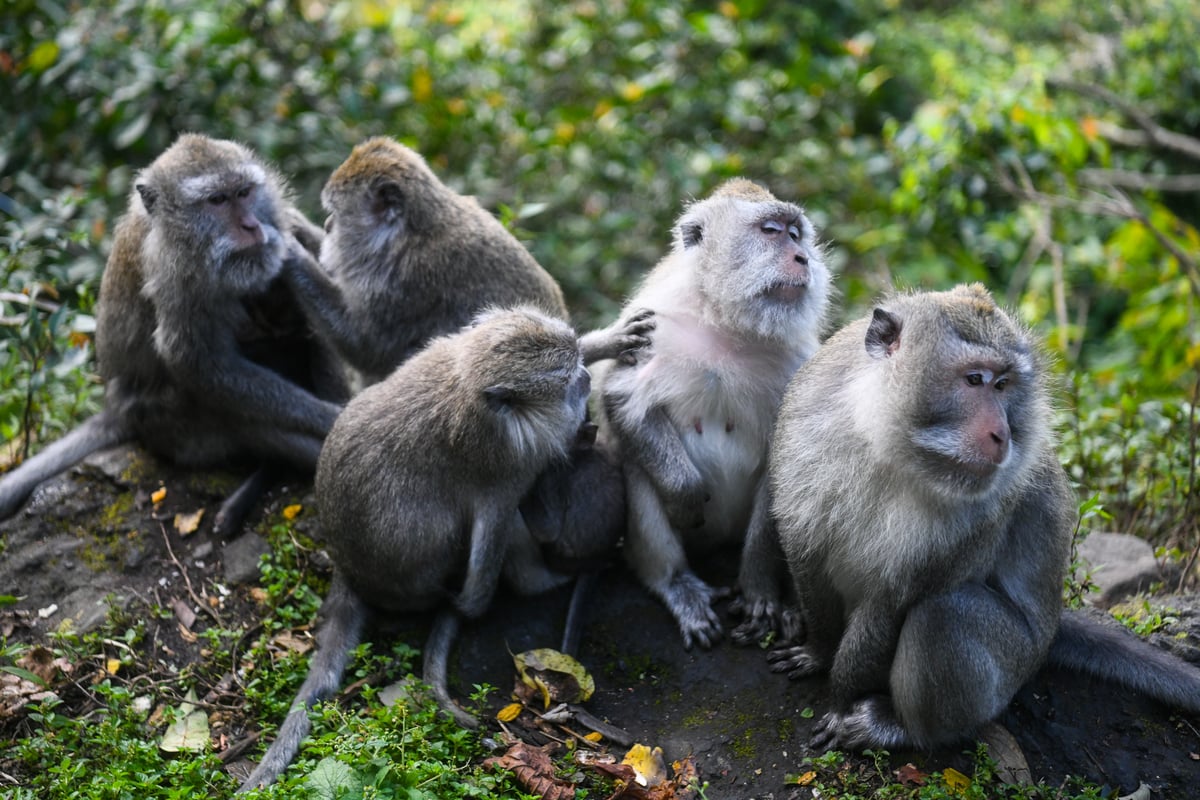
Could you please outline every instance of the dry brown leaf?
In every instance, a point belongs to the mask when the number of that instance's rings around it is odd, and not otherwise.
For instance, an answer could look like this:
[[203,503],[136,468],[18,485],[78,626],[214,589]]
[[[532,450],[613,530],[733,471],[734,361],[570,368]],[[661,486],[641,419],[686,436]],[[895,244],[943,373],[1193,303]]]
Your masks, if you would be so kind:
[[56,656],[50,649],[40,645],[32,648],[26,653],[15,661],[15,665],[34,674],[48,685],[55,683],[61,676],[71,674],[74,670],[74,665],[64,658]]
[[925,784],[928,778],[927,774],[916,767],[911,763],[906,763],[895,772],[898,781],[904,785],[913,785],[920,786]]
[[484,768],[498,768],[511,771],[516,779],[526,790],[547,800],[569,800],[575,796],[574,785],[569,782],[555,777],[553,764],[546,749],[531,746],[523,742],[518,742],[510,747],[503,756],[487,758],[483,763]]
[[199,526],[205,510],[202,508],[188,514],[176,513],[174,520],[174,527],[183,535],[187,535],[195,532]]

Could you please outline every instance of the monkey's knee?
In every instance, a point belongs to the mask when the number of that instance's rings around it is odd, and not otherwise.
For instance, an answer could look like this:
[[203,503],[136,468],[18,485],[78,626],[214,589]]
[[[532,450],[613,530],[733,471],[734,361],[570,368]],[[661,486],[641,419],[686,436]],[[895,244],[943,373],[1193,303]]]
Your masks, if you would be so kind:
[[891,692],[895,713],[918,746],[928,747],[951,743],[964,737],[999,714],[1012,696],[1011,683],[1006,673],[1003,655],[993,652],[988,642],[969,634],[965,635],[962,626],[935,613],[925,613],[918,607],[902,629],[890,675]]

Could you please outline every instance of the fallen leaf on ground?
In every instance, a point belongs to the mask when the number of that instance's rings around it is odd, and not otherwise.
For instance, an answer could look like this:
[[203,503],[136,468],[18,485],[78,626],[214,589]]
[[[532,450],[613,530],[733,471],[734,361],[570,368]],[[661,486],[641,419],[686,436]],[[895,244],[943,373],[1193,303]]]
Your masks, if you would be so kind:
[[197,699],[194,689],[190,689],[177,710],[175,721],[167,728],[159,745],[161,750],[168,753],[181,752],[201,752],[207,750],[210,745],[210,737],[207,713],[194,707]]
[[[645,786],[638,782],[638,774],[634,767],[625,762],[617,764],[600,761],[581,762],[616,781],[617,789],[608,799],[628,798],[630,800],[690,800],[696,796],[696,788],[699,783],[697,770],[690,757],[671,763],[674,774],[669,780],[665,779],[654,786]],[[657,751],[661,759],[659,747],[652,750],[641,745],[635,745],[634,749],[641,748],[653,754]]]
[[285,519],[290,521],[295,519],[302,510],[302,505],[298,504],[293,504],[285,507],[282,511],[282,515]]
[[553,764],[546,749],[531,746],[523,742],[517,742],[510,747],[503,756],[487,758],[483,763],[483,767],[491,769],[499,768],[511,771],[516,779],[526,790],[547,800],[569,800],[575,796],[574,784],[555,777]]
[[157,505],[163,501],[167,494],[167,490],[165,487],[161,487],[153,492],[150,497],[153,503]]
[[925,784],[928,778],[927,774],[918,769],[913,763],[906,763],[895,772],[898,781],[904,785],[915,785],[920,786]]
[[194,533],[198,529],[201,520],[204,514],[204,508],[198,510],[187,514],[177,513],[174,519],[174,527],[183,535]]
[[591,697],[595,689],[594,679],[578,661],[570,656],[550,648],[541,648],[523,652],[512,656],[522,683],[540,692],[546,709],[553,703],[585,701]]
[[511,703],[500,710],[496,715],[496,719],[501,722],[510,722],[518,717],[523,709],[522,703]]
[[640,744],[634,744],[626,754],[621,763],[631,766],[637,774],[635,778],[640,785],[650,787],[659,785],[667,779],[667,772],[662,750],[658,747],[651,748]]

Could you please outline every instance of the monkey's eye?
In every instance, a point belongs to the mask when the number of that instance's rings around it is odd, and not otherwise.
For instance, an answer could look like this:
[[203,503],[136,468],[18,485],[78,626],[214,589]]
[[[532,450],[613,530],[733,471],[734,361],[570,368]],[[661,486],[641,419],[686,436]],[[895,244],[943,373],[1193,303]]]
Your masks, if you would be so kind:
[[1003,391],[1006,387],[1009,381],[1009,377],[1002,376],[995,381],[994,388],[998,391]]
[[212,205],[217,206],[225,204],[229,200],[229,196],[225,193],[216,193],[208,197],[208,202]]
[[252,190],[251,186],[247,186],[242,188],[237,191],[236,195],[239,199],[243,199],[247,198],[250,194]]
[[784,226],[778,222],[773,220],[769,220],[762,223],[760,229],[764,233],[770,235],[774,235],[784,231]]
[[984,382],[984,376],[980,373],[968,373],[965,377],[967,383],[971,386],[981,386]]
[[788,228],[788,233],[791,239],[796,242],[800,242],[801,238],[802,238],[800,229],[795,225],[790,225]]

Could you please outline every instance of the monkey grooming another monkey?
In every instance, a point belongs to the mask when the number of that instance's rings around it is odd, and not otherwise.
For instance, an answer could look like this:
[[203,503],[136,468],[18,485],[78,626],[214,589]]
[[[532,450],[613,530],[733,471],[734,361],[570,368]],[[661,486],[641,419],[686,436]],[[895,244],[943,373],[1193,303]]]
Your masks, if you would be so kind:
[[1030,333],[1004,313],[977,283],[945,292],[895,295],[833,336],[791,381],[777,421],[770,461],[772,510],[804,613],[805,643],[772,652],[773,669],[797,678],[828,672],[834,709],[820,720],[810,743],[816,749],[930,747],[959,741],[996,716],[1045,661],[1109,679],[1188,711],[1200,711],[1200,671],[1129,635],[1062,609],[1061,592],[1078,508],[1054,449],[1045,368]]
[[446,660],[462,616],[477,617],[488,608],[501,576],[517,591],[533,595],[566,582],[568,577],[547,568],[517,506],[552,463],[566,457],[584,421],[590,382],[574,332],[564,321],[527,308],[483,313],[472,327],[436,340],[398,368],[389,378],[364,390],[350,402],[328,436],[317,469],[316,494],[324,537],[335,563],[333,587],[322,608],[323,621],[311,669],[273,745],[242,789],[270,783],[288,766],[309,728],[307,709],[337,689],[348,658],[371,614],[438,611],[424,654],[424,676],[442,707],[463,725],[475,728],[477,720],[454,704],[446,688]]
[[[287,201],[285,182],[249,149],[232,142],[186,133],[136,177],[127,212],[118,225],[98,300],[96,343],[99,368],[105,383],[105,405],[102,411],[0,479],[0,519],[13,515],[37,485],[94,452],[135,438],[155,454],[185,465],[210,466],[243,456],[313,470],[324,435],[339,412],[344,388],[331,356],[301,325],[262,318],[279,300],[274,294],[286,253],[301,249],[296,236],[314,244],[319,234]],[[240,514],[245,497],[233,502],[232,515]]]
[[473,199],[458,195],[439,180],[419,154],[389,138],[376,137],[359,144],[328,180],[322,192],[322,202],[329,215],[319,264],[300,258],[286,274],[304,308],[346,361],[359,371],[367,384],[379,381],[433,337],[458,330],[484,308],[532,305],[566,320],[567,312],[559,286],[515,237]]
[[799,206],[776,199],[769,191],[745,179],[723,183],[709,198],[689,205],[675,226],[673,251],[656,265],[625,308],[653,310],[656,324],[652,347],[631,365],[617,363],[599,380],[602,426],[613,433],[625,468],[629,520],[624,552],[640,580],[664,603],[679,625],[685,646],[710,647],[721,635],[720,621],[710,604],[718,594],[689,568],[687,551],[744,542],[738,581],[745,620],[734,632],[735,642],[750,642],[785,624],[778,601],[784,566],[768,513],[766,463],[769,438],[776,409],[791,375],[816,350],[829,299],[831,281],[812,225]]

